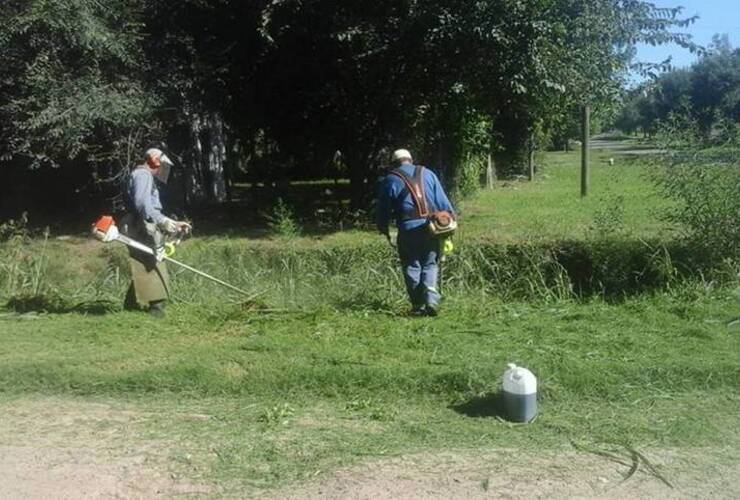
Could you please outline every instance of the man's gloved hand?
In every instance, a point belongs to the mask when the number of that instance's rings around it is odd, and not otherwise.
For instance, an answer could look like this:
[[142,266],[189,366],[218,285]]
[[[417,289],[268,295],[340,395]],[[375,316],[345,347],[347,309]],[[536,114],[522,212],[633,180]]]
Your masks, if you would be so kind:
[[176,221],[168,217],[164,217],[157,225],[160,230],[165,233],[172,234],[176,233],[178,230]]
[[178,225],[178,232],[182,234],[183,235],[188,235],[192,233],[192,226],[189,222],[180,221],[175,223]]
[[442,253],[445,255],[451,254],[454,250],[454,246],[451,238],[445,238],[442,247]]
[[188,234],[192,231],[192,227],[189,223],[176,221],[168,217],[164,217],[157,225],[160,230],[166,233],[171,234],[176,234],[180,233],[184,234]]

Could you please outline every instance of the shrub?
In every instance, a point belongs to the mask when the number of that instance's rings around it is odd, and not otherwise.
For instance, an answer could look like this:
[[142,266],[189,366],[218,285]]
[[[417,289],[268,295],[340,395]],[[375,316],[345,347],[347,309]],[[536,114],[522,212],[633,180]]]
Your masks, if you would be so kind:
[[625,204],[624,197],[620,195],[607,194],[600,199],[600,204],[593,216],[593,222],[591,229],[600,237],[605,237],[614,235],[620,232],[624,227]]
[[475,194],[480,189],[482,172],[485,172],[486,166],[485,157],[481,156],[468,155],[461,164],[457,187],[456,199],[461,200],[469,197]]
[[737,261],[740,256],[740,204],[740,146],[724,146],[696,151],[679,150],[666,157],[655,173],[654,178],[666,196],[676,202],[668,214],[669,219],[684,228],[686,237],[712,262],[719,262],[726,257]]
[[284,202],[282,198],[278,198],[277,202],[272,212],[268,217],[268,221],[269,227],[273,234],[284,237],[295,237],[300,235],[301,230],[296,220],[294,212],[288,204]]

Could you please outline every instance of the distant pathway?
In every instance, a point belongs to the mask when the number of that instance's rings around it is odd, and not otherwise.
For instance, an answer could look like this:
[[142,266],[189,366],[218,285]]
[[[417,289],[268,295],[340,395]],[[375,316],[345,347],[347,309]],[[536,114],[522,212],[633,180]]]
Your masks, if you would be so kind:
[[590,141],[590,149],[595,150],[610,150],[620,155],[654,155],[667,153],[665,149],[659,149],[649,145],[642,145],[636,144],[635,139],[617,139],[607,136],[600,137],[597,135]]

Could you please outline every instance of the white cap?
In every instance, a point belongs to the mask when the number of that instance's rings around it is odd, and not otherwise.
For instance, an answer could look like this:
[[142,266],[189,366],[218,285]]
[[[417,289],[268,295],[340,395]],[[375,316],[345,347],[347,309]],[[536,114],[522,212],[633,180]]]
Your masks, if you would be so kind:
[[162,150],[155,148],[149,148],[145,153],[145,158],[161,157],[163,154]]
[[155,158],[159,158],[159,164],[156,168],[157,170],[155,175],[162,183],[167,184],[171,169],[174,165],[172,161],[164,154],[162,150],[155,148],[150,148],[145,153],[145,160],[151,169],[156,166],[149,162]]
[[409,151],[405,149],[399,149],[395,151],[394,151],[392,155],[392,161],[396,162],[405,159],[411,160],[413,158],[412,157]]

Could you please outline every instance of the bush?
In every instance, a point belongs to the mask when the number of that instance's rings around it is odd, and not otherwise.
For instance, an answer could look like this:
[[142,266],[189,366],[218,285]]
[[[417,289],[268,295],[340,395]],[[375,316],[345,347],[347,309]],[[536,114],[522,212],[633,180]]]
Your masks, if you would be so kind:
[[607,237],[615,235],[622,231],[624,227],[625,204],[624,197],[620,195],[615,195],[610,193],[604,196],[600,199],[600,205],[596,210],[593,216],[593,223],[591,227],[598,237]]
[[272,214],[268,216],[268,224],[271,231],[274,235],[291,238],[299,236],[301,231],[300,227],[296,221],[295,214],[291,207],[279,197],[276,204],[273,209]]
[[460,200],[467,198],[475,194],[481,186],[481,177],[486,168],[486,159],[482,156],[478,156],[468,155],[461,164],[458,181],[455,199]]
[[668,214],[670,220],[680,225],[685,231],[685,235],[706,257],[709,263],[729,258],[737,261],[740,257],[740,180],[740,146],[735,144],[700,150],[678,150],[665,157],[656,171],[654,178],[666,196],[676,202]]

